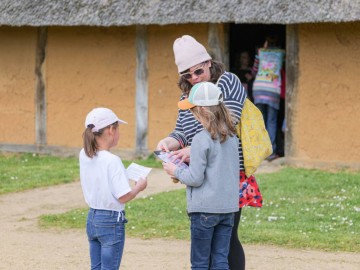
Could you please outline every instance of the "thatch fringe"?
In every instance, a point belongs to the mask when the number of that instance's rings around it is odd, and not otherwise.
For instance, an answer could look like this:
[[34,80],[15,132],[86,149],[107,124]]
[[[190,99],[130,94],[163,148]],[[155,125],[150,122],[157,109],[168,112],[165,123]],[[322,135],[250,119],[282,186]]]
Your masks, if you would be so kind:
[[0,5],[0,25],[21,26],[49,26],[54,25],[69,26],[80,25],[99,26],[144,25],[159,24],[157,25],[192,23],[225,23],[229,22],[240,23],[266,23],[290,24],[312,22],[348,22],[360,20],[360,0],[320,0],[314,1],[304,0],[183,0],[66,0],[1,0]]

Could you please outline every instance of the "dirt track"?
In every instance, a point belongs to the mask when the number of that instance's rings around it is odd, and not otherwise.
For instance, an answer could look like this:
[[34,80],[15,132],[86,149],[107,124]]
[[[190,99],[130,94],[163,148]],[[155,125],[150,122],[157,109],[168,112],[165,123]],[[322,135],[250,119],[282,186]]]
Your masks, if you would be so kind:
[[[0,269],[59,269],[74,270],[89,269],[88,245],[84,230],[72,230],[68,231],[44,230],[39,229],[37,225],[37,219],[41,214],[61,213],[73,208],[85,206],[83,199],[79,182],[0,196],[0,214],[2,218],[0,223],[1,241],[0,249],[1,259]],[[332,253],[315,251],[286,249],[270,246],[263,246],[245,245],[246,261],[247,269],[304,269],[337,270],[341,269],[356,270],[360,269],[360,255],[353,253]],[[189,256],[189,241],[161,240],[144,240],[127,238],[121,269],[136,270],[140,269],[153,270],[165,269],[170,270],[190,269]],[[159,169],[155,169],[150,174],[148,187],[144,195],[183,187],[179,184],[175,184]],[[274,170],[274,167],[264,166],[260,169],[264,172]]]

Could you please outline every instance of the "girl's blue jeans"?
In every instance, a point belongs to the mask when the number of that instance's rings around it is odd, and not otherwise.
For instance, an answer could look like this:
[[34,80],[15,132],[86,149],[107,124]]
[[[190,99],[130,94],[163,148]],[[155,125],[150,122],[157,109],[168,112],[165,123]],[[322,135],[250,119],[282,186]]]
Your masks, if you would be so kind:
[[276,154],[276,149],[277,145],[276,144],[277,124],[278,110],[274,108],[267,104],[263,104],[259,103],[260,104],[256,104],[256,105],[262,113],[264,118],[265,124],[267,130],[272,144],[273,150],[273,154]]
[[90,250],[91,268],[93,270],[117,270],[119,269],[122,257],[125,239],[125,223],[127,222],[124,211],[121,212],[105,210],[99,210],[90,208],[88,214],[86,227]]
[[195,270],[202,269],[222,269],[227,270],[229,269],[228,262],[228,258],[232,228],[234,224],[234,213],[221,214],[199,213],[190,213],[191,227],[191,269]]

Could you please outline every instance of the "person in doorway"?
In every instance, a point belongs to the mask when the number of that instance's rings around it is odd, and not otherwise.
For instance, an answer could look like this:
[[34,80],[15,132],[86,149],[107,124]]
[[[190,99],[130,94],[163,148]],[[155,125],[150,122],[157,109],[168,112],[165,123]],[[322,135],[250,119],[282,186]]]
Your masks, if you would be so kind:
[[238,211],[239,162],[238,147],[239,142],[233,122],[231,112],[223,105],[223,94],[216,85],[208,82],[201,82],[193,86],[188,98],[180,101],[178,105],[181,110],[186,110],[190,109],[194,116],[202,125],[205,129],[194,135],[190,153],[191,164],[186,168],[179,167],[171,162],[163,163],[163,167],[168,174],[187,186],[187,211],[191,221],[191,261],[192,269],[229,269],[228,262],[228,256],[232,229],[234,222],[234,213]]
[[125,217],[125,203],[135,198],[138,193],[146,188],[147,184],[147,179],[142,179],[138,180],[134,188],[130,187],[126,171],[120,158],[109,152],[111,148],[117,145],[119,138],[119,124],[127,123],[117,117],[114,112],[107,108],[95,108],[87,114],[85,122],[85,130],[83,134],[83,148],[80,152],[79,156],[80,170],[80,177],[83,194],[86,202],[90,208],[88,214],[86,228],[90,249],[91,269],[110,269],[114,270],[119,269],[123,252],[125,237],[125,224],[127,221]]
[[253,78],[251,75],[252,69],[252,65],[250,55],[248,51],[242,51],[240,54],[239,61],[238,65],[234,73],[238,76],[247,93],[247,97],[252,101],[253,101],[252,92],[252,88]]
[[[176,39],[173,45],[174,55],[180,78],[179,77],[178,85],[182,93],[180,100],[187,98],[193,85],[202,82],[209,82],[216,83],[223,95],[224,99],[224,104],[232,113],[234,121],[234,126],[239,122],[242,110],[246,97],[246,92],[240,81],[236,75],[226,71],[223,64],[213,60],[203,45],[191,36],[185,35]],[[204,128],[189,110],[179,110],[175,128],[173,132],[158,142],[157,150],[172,151],[173,159],[180,159],[183,161],[190,162],[190,153],[193,137]],[[235,215],[234,226],[232,231],[229,255],[229,267],[233,270],[240,270],[245,269],[245,256],[243,248],[238,237],[238,227],[241,215],[241,208],[246,205],[240,199],[240,176],[239,177],[239,185],[237,189],[239,196],[239,211]],[[238,148],[240,175],[245,175],[244,168],[241,141]]]
[[[254,102],[261,112],[262,112],[267,130],[273,147],[273,153],[266,159],[270,161],[277,158],[277,154],[276,138],[278,126],[277,123],[278,114],[280,107],[280,99],[282,80],[281,72],[285,54],[284,50],[280,49],[278,43],[278,38],[275,36],[268,36],[264,44],[263,48],[259,49],[254,64],[255,65],[254,69],[257,70],[256,76],[253,85],[253,94]],[[256,67],[257,63],[259,67]]]

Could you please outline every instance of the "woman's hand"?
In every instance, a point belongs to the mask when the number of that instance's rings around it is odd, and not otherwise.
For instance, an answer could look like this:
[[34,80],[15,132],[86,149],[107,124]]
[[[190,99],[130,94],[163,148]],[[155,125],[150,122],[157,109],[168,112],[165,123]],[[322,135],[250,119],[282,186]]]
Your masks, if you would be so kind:
[[179,148],[180,146],[179,142],[175,139],[171,137],[167,137],[159,141],[158,146],[157,144],[156,150],[161,151],[170,152],[168,151],[174,150]]
[[170,176],[175,177],[175,171],[177,167],[174,163],[170,162],[163,162],[162,164],[164,169]]
[[171,152],[169,156],[169,158],[173,161],[174,161],[178,159],[181,161],[178,164],[185,162],[189,163],[190,161],[190,147],[185,147],[185,148]]

